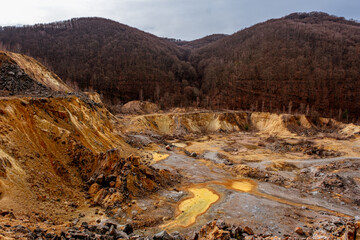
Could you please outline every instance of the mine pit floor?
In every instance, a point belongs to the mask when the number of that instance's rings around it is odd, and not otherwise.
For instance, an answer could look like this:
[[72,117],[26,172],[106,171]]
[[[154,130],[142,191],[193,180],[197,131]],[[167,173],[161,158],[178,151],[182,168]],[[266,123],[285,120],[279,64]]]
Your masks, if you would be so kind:
[[[166,230],[170,232],[178,231],[184,233],[196,230],[213,219],[223,219],[232,224],[250,225],[255,232],[266,232],[279,236],[293,231],[296,227],[313,228],[319,226],[328,221],[333,221],[360,216],[360,209],[356,202],[360,184],[358,180],[360,176],[360,158],[352,151],[360,142],[359,138],[339,142],[329,139],[323,142],[321,138],[312,138],[313,146],[325,148],[330,151],[335,144],[338,149],[342,149],[341,157],[324,157],[308,155],[300,151],[271,151],[263,136],[246,132],[226,134],[217,134],[190,139],[186,141],[173,139],[170,152],[165,150],[165,146],[156,145],[156,150],[166,152],[169,157],[153,162],[152,167],[159,169],[166,169],[180,173],[183,177],[182,183],[173,190],[163,190],[162,193],[147,200],[139,200],[139,204],[146,201],[148,206],[153,205],[161,199],[156,209],[149,207],[144,216],[138,215],[137,218],[160,214],[164,214],[163,223],[157,227],[144,230],[151,232]],[[340,179],[351,178],[353,186],[344,184],[335,190],[326,184],[327,179],[335,176]],[[280,141],[295,143],[305,141],[301,138],[295,139],[291,137]],[[150,151],[154,144],[146,149]]]

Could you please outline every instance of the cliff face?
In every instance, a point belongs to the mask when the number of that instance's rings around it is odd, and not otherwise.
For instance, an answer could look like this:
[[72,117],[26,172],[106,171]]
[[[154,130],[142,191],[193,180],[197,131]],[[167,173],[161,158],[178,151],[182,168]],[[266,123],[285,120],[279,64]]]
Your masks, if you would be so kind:
[[268,136],[275,135],[281,136],[312,135],[319,132],[332,132],[340,135],[344,137],[352,137],[360,132],[360,127],[353,124],[344,124],[333,119],[318,117],[311,118],[304,115],[275,114],[260,112],[254,112],[225,111],[221,112],[200,112],[178,113],[170,113],[152,114],[126,117],[122,121],[122,132],[150,131],[154,131],[162,135],[177,136],[185,136],[189,134],[203,134],[228,133],[242,131],[256,131],[260,135]]
[[[113,133],[111,122],[111,114],[103,107],[83,97],[67,96],[63,97],[43,98],[20,97],[0,98],[0,122],[1,130],[0,139],[1,143],[0,154],[1,158],[0,165],[0,209],[13,209],[16,214],[25,214],[34,209],[39,209],[40,215],[45,214],[50,221],[60,221],[68,215],[71,208],[68,204],[73,203],[77,205],[84,205],[84,194],[80,192],[86,181],[97,168],[98,164],[92,158],[87,159],[89,165],[83,172],[79,169],[81,165],[74,164],[74,154],[90,156],[89,153],[95,156],[112,148],[122,148],[121,157],[129,156],[129,148],[121,137]],[[55,206],[54,210],[49,210]]]
[[148,100],[160,103],[163,107],[180,106],[197,106],[209,108],[246,109],[265,111],[278,111],[320,114],[344,120],[356,120],[360,112],[359,102],[360,54],[360,24],[323,13],[299,13],[261,23],[229,36],[215,35],[190,42],[171,42],[112,21],[98,18],[85,18],[50,24],[19,28],[5,27],[0,32],[0,47],[29,54],[50,66],[61,78],[83,90],[88,89],[95,90],[103,95],[107,104],[114,105],[132,100]]

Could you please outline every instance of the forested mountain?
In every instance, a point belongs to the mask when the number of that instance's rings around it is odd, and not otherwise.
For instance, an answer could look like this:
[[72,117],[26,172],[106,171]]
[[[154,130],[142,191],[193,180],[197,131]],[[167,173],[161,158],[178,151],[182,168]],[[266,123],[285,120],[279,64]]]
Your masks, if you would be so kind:
[[182,60],[184,52],[173,43],[136,29],[110,20],[99,18],[81,18],[62,22],[21,27],[5,27],[0,32],[0,45],[7,50],[24,53],[34,57],[49,67],[71,86],[76,86],[83,90],[95,90],[102,94],[108,104],[116,104],[136,99],[140,99],[156,101],[165,101],[169,104],[179,104],[182,100],[180,95],[177,99],[168,97],[180,91],[183,87],[197,78],[194,68],[189,63]]
[[344,120],[358,118],[360,114],[360,24],[323,13],[295,13],[279,19],[274,19],[261,23],[228,36],[214,35],[190,42],[162,39],[155,36],[110,20],[98,18],[81,18],[57,23],[20,27],[6,27],[0,29],[0,48],[25,53],[36,58],[49,67],[69,84],[76,85],[82,90],[93,89],[102,94],[108,104],[117,104],[136,99],[141,99],[155,101],[166,107],[197,105],[203,107],[273,111],[294,111],[306,113],[318,113],[328,116],[339,116]]
[[191,49],[204,47],[211,43],[212,43],[226,37],[227,36],[229,36],[225,34],[211,34],[213,35],[206,36],[202,38],[191,41],[185,41],[178,39],[174,39],[164,38],[168,41],[172,42],[181,47]]
[[340,111],[340,118],[358,117],[360,113],[360,24],[323,13],[314,12],[309,14],[305,13],[295,13],[280,19],[276,19],[261,23],[222,39],[214,43],[192,52],[191,61],[196,68],[201,80],[201,91],[207,96],[224,107],[271,111],[283,111],[296,110],[303,113],[316,111],[324,115],[338,116]]

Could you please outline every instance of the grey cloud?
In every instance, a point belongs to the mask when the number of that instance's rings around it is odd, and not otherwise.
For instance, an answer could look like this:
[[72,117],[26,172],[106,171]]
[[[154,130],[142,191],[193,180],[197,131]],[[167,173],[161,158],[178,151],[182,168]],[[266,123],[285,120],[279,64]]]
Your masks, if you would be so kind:
[[[360,0],[354,0],[238,0],[101,0],[79,0],[75,1],[69,0],[56,1],[40,0],[33,0],[31,5],[27,0],[13,0],[17,6],[19,14],[6,14],[7,8],[11,8],[14,4],[6,4],[1,7],[5,9],[0,17],[0,25],[12,24],[16,23],[31,24],[39,22],[48,22],[68,19],[73,17],[90,16],[95,16],[109,18],[154,34],[158,36],[190,40],[198,38],[215,33],[225,33],[230,34],[249,26],[269,19],[281,17],[294,12],[321,11],[351,19],[360,19]],[[21,10],[23,2],[25,8]],[[26,13],[33,14],[27,17]]]
[[127,11],[132,12],[127,19],[123,19],[119,18],[120,21],[126,21],[131,25],[153,33],[159,36],[164,36],[189,40],[198,38],[215,33],[225,33],[230,34],[249,26],[272,18],[276,18],[284,16],[293,12],[299,12],[322,11],[347,18],[360,19],[360,13],[353,10],[360,9],[360,1],[318,0],[306,0],[302,1],[290,0],[260,0],[256,1],[246,0],[188,0],[176,1],[156,0],[154,1],[134,1]]

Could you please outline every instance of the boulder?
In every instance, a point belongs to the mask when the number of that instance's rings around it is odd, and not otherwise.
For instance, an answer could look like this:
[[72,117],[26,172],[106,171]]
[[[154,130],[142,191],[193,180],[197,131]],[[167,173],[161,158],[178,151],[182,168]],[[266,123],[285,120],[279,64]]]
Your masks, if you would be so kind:
[[153,239],[156,240],[174,240],[174,238],[166,231],[162,231],[154,235]]
[[296,227],[294,231],[296,233],[299,235],[304,235],[304,232],[302,228],[300,227]]

